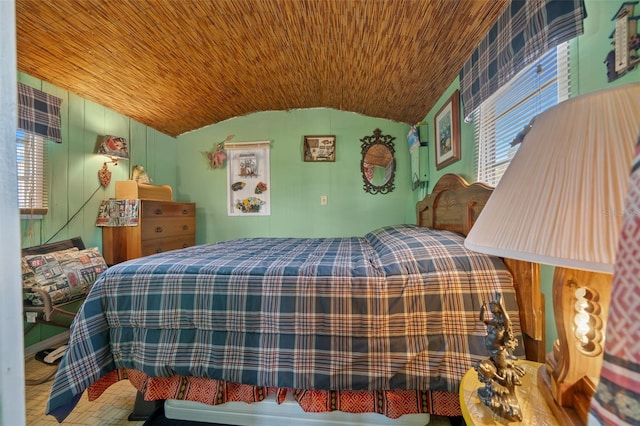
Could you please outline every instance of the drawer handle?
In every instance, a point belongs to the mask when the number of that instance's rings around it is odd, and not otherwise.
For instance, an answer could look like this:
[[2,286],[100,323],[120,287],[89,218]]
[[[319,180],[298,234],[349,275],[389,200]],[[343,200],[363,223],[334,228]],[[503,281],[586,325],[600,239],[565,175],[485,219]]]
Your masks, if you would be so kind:
[[161,227],[156,227],[156,233],[161,233],[163,232],[163,228]]
[[162,251],[162,249],[161,248],[157,248],[156,251],[156,253],[161,253]]
[[159,209],[156,209],[154,213],[157,215],[162,215],[162,209],[158,208]]
[[188,225],[183,225],[183,228],[181,228],[185,231],[186,231],[190,228],[189,227]]
[[183,246],[181,247],[186,248],[190,246],[186,243],[183,243]]
[[182,212],[183,215],[187,215],[189,214],[189,210],[187,209],[183,209]]

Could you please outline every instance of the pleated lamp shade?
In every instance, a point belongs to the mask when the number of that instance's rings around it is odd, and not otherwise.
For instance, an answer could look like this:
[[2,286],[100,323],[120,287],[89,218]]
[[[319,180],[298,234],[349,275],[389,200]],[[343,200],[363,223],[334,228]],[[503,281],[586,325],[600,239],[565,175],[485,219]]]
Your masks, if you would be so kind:
[[466,248],[489,254],[544,264],[597,272],[612,273],[623,214],[640,214],[636,211],[625,211],[624,205],[635,144],[640,134],[640,82],[605,89],[576,97],[561,103],[537,116],[531,128],[465,241]]

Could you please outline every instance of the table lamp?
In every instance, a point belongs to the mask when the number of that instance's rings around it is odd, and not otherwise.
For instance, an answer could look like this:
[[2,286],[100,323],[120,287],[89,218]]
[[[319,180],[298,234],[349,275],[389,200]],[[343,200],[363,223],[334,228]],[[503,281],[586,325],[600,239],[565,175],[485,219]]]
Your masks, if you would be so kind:
[[640,82],[612,87],[582,95],[560,103],[537,116],[509,166],[465,240],[466,247],[483,253],[555,266],[553,282],[553,306],[558,338],[538,374],[538,384],[557,418],[564,424],[586,424],[590,401],[598,382],[602,363],[606,324],[613,268],[624,210],[624,205],[635,143],[640,133]]

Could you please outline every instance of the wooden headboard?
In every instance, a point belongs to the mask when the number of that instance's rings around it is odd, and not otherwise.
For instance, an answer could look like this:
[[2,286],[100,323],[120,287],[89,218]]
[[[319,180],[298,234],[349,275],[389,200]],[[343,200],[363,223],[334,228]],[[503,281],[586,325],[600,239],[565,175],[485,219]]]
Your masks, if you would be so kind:
[[[420,226],[457,232],[466,236],[492,193],[493,188],[481,183],[468,184],[463,177],[452,174],[445,174],[434,186],[432,193],[416,204],[416,212],[417,224]],[[520,308],[520,317],[526,355],[527,359],[539,362],[544,362],[545,354],[545,330],[544,297],[540,290],[540,268],[538,264],[510,259],[503,259],[513,276],[516,290],[517,301]]]

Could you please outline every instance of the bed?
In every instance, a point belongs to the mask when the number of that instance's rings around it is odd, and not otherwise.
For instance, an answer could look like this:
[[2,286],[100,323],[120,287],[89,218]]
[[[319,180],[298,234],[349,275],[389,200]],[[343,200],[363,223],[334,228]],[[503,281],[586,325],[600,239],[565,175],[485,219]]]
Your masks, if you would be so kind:
[[[264,410],[276,412],[293,400],[305,412],[377,413],[388,420],[420,414],[459,415],[458,388],[463,374],[486,355],[484,323],[478,318],[482,303],[501,293],[520,339],[519,356],[541,361],[544,351],[543,300],[539,290],[537,265],[500,259],[470,252],[463,247],[463,240],[492,191],[482,184],[469,185],[457,175],[445,175],[434,187],[434,191],[417,205],[417,224],[382,227],[358,238],[269,238],[245,239],[197,246],[124,262],[108,269],[97,280],[74,321],[68,349],[56,374],[46,410],[62,422],[86,390],[92,400],[117,380],[128,379],[149,400],[164,400],[177,416],[200,420],[204,408],[229,410],[228,423],[251,424],[242,409],[233,421],[236,400],[243,407],[259,407],[257,416],[265,416]],[[271,410],[264,399],[275,401]]]

